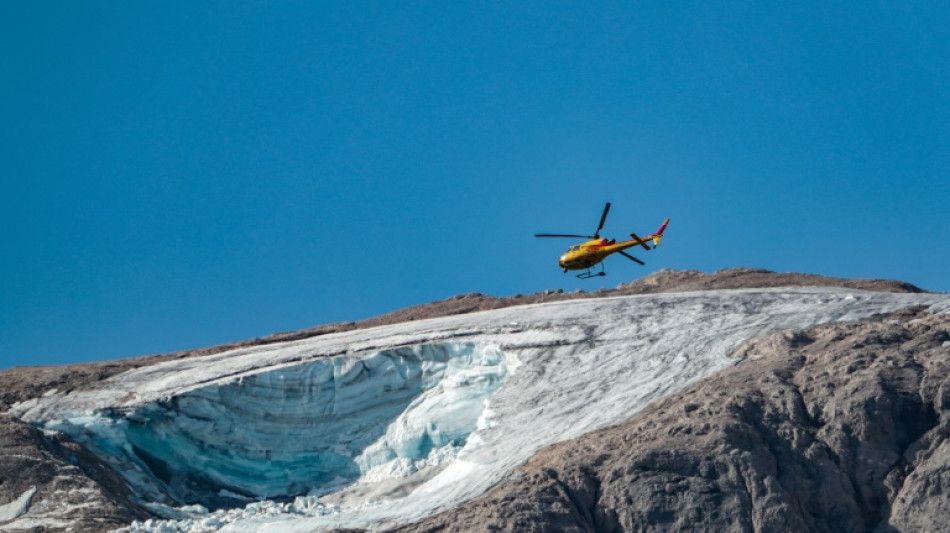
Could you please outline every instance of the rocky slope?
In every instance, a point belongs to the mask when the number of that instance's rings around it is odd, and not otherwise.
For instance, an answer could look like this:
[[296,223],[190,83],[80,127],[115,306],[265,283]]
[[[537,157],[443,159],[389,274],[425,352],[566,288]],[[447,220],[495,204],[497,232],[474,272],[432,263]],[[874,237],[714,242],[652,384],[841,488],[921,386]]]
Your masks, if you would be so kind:
[[402,532],[486,531],[950,531],[950,316],[912,310],[857,323],[837,324],[774,335],[747,343],[737,356],[753,358],[654,405],[629,422],[545,449],[508,481],[477,500],[449,512],[398,530]]
[[27,531],[106,531],[115,529],[134,520],[147,518],[151,515],[132,501],[130,492],[124,480],[113,470],[84,448],[61,434],[47,434],[32,426],[8,416],[0,416],[0,503],[0,531],[7,531],[3,523],[29,509],[30,516],[25,525]]
[[[405,529],[418,531],[529,530],[621,531],[690,529],[759,530],[781,529],[854,530],[950,527],[938,517],[946,515],[947,422],[944,412],[950,401],[946,388],[950,317],[910,313],[868,322],[824,327],[761,339],[745,346],[740,355],[756,357],[673,398],[662,401],[628,423],[544,450],[520,470],[519,474],[480,499]],[[168,360],[218,353],[237,347],[259,345],[412,320],[563,299],[729,288],[826,285],[894,292],[922,292],[909,284],[880,280],[848,280],[747,269],[734,269],[713,273],[663,271],[609,291],[567,293],[557,292],[502,298],[471,294],[403,310],[360,322],[336,324],[200,350],[103,363],[54,367],[20,367],[0,372],[0,413],[16,403],[51,391],[81,390],[119,372]],[[0,417],[0,531],[5,518],[29,507],[34,530],[102,531],[151,515],[135,503],[120,476],[64,435],[43,432],[8,416]],[[66,494],[87,493],[83,502],[61,501]]]

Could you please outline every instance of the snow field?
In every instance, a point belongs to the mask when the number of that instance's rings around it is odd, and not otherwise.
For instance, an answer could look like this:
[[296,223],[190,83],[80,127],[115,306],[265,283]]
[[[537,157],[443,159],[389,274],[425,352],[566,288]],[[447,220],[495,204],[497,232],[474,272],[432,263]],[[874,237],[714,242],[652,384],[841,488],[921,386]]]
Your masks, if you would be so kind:
[[[745,340],[770,333],[833,321],[853,320],[914,305],[928,305],[940,313],[950,308],[949,296],[876,293],[830,288],[719,291],[581,300],[517,307],[336,334],[157,365],[116,376],[97,390],[70,394],[55,393],[14,407],[16,414],[46,428],[66,431],[109,459],[155,507],[176,520],[132,524],[130,531],[309,531],[335,527],[376,527],[417,519],[475,497],[506,477],[540,448],[628,419],[650,402],[736,363],[728,355]],[[226,510],[209,512],[202,506],[171,509],[182,501],[228,506]]]

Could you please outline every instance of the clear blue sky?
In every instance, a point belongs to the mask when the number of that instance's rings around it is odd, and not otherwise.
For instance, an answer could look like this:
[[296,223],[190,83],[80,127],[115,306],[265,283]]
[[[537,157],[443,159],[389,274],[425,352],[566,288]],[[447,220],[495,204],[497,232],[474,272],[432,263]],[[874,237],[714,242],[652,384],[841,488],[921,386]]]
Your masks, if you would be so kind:
[[[531,2],[8,2],[0,3],[0,155],[4,191],[0,198],[4,248],[0,268],[0,367],[100,360],[198,347],[377,314],[474,290],[500,296],[544,290],[611,287],[663,268],[704,270],[742,266],[850,277],[897,278],[937,292],[950,290],[950,38],[950,5],[945,2]],[[592,233],[605,200],[614,203],[604,236],[652,232],[666,216],[672,219],[663,248],[639,254],[646,268],[618,257],[607,260],[608,277],[583,282],[559,271],[555,260],[572,241],[532,238],[535,232]]]

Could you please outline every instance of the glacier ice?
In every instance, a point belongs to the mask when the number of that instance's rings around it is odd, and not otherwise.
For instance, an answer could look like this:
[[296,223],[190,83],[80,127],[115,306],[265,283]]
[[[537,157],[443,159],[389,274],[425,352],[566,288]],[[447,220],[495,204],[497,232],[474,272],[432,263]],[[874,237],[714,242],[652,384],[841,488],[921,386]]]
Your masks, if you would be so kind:
[[134,471],[139,490],[157,501],[203,505],[211,508],[231,507],[259,499],[289,498],[338,488],[372,471],[376,478],[407,475],[420,460],[424,463],[435,449],[460,449],[477,425],[486,400],[505,380],[507,373],[505,355],[495,347],[461,343],[419,345],[372,352],[359,357],[320,358],[301,364],[292,364],[192,389],[177,395],[125,409],[107,409],[46,424],[50,428],[71,433],[127,472]]
[[176,520],[135,523],[130,531],[309,531],[338,527],[377,527],[416,519],[475,497],[505,477],[539,449],[627,419],[647,404],[737,362],[728,355],[744,341],[769,333],[833,321],[854,320],[915,305],[926,305],[938,313],[950,309],[947,295],[875,293],[834,288],[783,288],[701,292],[567,301],[510,308],[347,332],[159,364],[118,375],[91,391],[59,392],[15,406],[14,413],[42,427],[69,432],[119,468],[153,509]]

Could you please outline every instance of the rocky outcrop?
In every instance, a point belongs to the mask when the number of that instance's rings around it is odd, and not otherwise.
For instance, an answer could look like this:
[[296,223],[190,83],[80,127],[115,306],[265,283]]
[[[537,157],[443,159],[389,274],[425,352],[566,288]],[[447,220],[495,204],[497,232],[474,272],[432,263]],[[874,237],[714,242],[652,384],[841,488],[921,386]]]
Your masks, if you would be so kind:
[[736,354],[749,360],[677,395],[658,402],[627,423],[544,449],[510,479],[484,496],[461,507],[397,531],[489,531],[950,531],[950,316],[910,311],[858,323],[837,324],[775,335],[750,342]]
[[[130,493],[124,481],[117,473],[85,449],[62,434],[48,434],[30,425],[7,416],[0,416],[0,508],[0,531],[51,531],[58,530],[98,532],[112,530],[137,519],[151,516],[132,501]],[[18,518],[15,525],[10,522]]]

